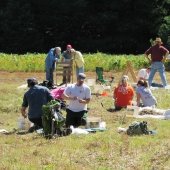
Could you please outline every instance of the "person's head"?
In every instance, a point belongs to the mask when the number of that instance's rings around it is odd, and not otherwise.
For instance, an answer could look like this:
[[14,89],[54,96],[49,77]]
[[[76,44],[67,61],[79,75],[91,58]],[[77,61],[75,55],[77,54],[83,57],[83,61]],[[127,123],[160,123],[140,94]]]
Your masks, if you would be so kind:
[[128,83],[129,77],[127,75],[123,75],[121,79],[120,85],[121,84],[126,86]]
[[87,76],[83,73],[79,73],[77,79],[77,85],[81,86],[83,84],[86,77]]
[[73,49],[70,50],[72,55],[74,55],[76,53],[75,49],[71,48]]
[[156,42],[154,43],[160,45],[164,43],[162,42],[161,38],[157,37],[154,42]]
[[61,53],[61,48],[59,47],[55,47],[54,51],[54,55],[60,55]]
[[71,52],[72,46],[73,45],[68,44],[66,48],[67,51],[70,52]]
[[28,87],[32,87],[37,84],[38,84],[38,82],[36,78],[29,78],[28,77],[27,82]]
[[137,82],[137,86],[141,86],[148,87],[148,83],[144,80],[140,80]]

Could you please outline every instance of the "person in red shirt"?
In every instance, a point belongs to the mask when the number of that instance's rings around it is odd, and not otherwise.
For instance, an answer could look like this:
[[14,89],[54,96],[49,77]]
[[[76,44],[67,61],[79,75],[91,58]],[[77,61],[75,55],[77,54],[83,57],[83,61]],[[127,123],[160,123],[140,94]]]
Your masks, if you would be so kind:
[[145,52],[145,56],[149,61],[151,64],[151,68],[148,81],[149,86],[151,86],[152,82],[153,79],[156,72],[158,71],[161,78],[162,84],[163,82],[163,86],[164,88],[167,84],[167,82],[165,74],[165,68],[164,63],[169,53],[169,51],[164,47],[161,45],[163,44],[161,38],[156,38],[155,43],[152,47],[151,47]]
[[129,105],[132,105],[132,100],[134,96],[135,92],[134,94],[134,90],[133,87],[128,84],[128,78],[129,80],[128,76],[124,75],[121,80],[119,84],[115,89],[113,95],[113,97],[115,101],[115,110],[121,110],[122,108],[126,108],[128,104]]

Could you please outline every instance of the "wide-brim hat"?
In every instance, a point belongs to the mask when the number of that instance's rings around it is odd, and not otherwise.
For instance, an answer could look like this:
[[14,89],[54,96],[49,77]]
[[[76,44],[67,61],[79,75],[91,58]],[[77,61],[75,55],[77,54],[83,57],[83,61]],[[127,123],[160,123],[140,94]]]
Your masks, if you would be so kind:
[[162,40],[160,39],[162,38],[157,38],[156,37],[155,42],[157,42],[161,44],[163,44]]

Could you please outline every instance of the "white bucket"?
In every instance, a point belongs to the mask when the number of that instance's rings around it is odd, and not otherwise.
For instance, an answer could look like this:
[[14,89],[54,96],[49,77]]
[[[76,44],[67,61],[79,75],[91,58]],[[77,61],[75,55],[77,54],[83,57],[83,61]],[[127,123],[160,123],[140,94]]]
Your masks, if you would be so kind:
[[21,130],[27,130],[30,126],[30,124],[29,120],[23,117],[19,117],[18,120],[18,129]]
[[133,113],[134,117],[139,115],[140,107],[136,106],[132,107],[134,108],[134,115]]
[[90,86],[94,86],[96,82],[96,80],[94,79],[87,79],[87,85]]

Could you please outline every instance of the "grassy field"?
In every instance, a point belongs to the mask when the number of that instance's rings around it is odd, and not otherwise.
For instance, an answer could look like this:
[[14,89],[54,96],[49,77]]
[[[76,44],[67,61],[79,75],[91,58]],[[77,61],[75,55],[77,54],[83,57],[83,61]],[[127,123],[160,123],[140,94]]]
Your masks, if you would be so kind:
[[[0,169],[5,170],[37,170],[41,169],[48,170],[97,170],[148,170],[170,169],[170,137],[169,133],[170,125],[170,120],[143,119],[148,122],[149,129],[157,131],[157,134],[153,136],[137,136],[131,137],[124,134],[120,134],[116,131],[119,126],[126,127],[132,122],[136,120],[132,117],[128,116],[133,114],[133,112],[124,110],[116,113],[107,112],[106,109],[112,106],[113,102],[111,97],[99,97],[93,96],[93,97],[89,105],[89,116],[101,117],[101,119],[107,123],[107,131],[94,133],[87,135],[80,135],[78,136],[72,135],[55,139],[48,140],[35,133],[31,134],[23,135],[12,134],[8,135],[0,134]],[[17,87],[25,82],[26,79],[32,75],[37,77],[43,81],[44,73],[18,73],[1,72],[0,91],[0,129],[5,129],[11,131],[15,128],[17,128],[17,121],[20,114],[20,108],[25,90],[18,90]],[[163,89],[153,92],[158,101],[158,108],[169,109],[170,91]],[[88,77],[95,77],[95,73],[87,73]],[[120,72],[115,75],[117,82],[121,72]],[[170,74],[167,72],[168,79],[170,78]],[[102,102],[104,107],[100,106]]]

